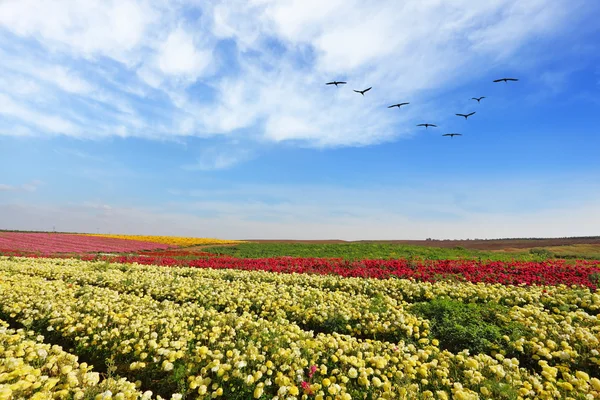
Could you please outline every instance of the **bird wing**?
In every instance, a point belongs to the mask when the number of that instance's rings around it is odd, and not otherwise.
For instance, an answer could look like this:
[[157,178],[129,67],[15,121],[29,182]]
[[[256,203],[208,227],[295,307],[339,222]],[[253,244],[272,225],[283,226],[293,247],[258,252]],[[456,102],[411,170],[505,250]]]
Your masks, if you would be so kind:
[[392,105],[390,106],[386,107],[388,108],[392,108],[398,106],[396,105]]
[[428,124],[419,124],[416,126],[425,126]]
[[366,89],[362,92],[366,92],[372,89],[372,87],[370,87]]
[[340,81],[340,82],[337,83],[339,84],[346,84],[348,83],[344,81]]
[[462,136],[462,134],[457,134],[459,133],[453,135]]
[[353,90],[353,91],[359,93],[363,93],[361,91],[357,90]]
[[514,81],[518,81],[518,79],[514,78],[507,78],[507,80]]
[[437,125],[433,124],[428,124],[430,125],[428,126],[437,127]]
[[474,115],[476,112],[472,112],[472,113],[466,115],[469,116]]
[[405,102],[403,103],[398,104],[401,106],[403,105],[407,105],[411,103],[408,102]]
[[483,96],[481,97],[479,98],[482,99],[486,98],[487,97]]
[[457,114],[455,115],[465,117],[465,114]]
[[326,85],[331,85],[336,83],[334,82],[330,82],[326,83]]
[[496,80],[492,81],[494,82],[500,82],[504,80],[505,79],[498,79]]
[[453,134],[444,134],[441,136],[450,136]]

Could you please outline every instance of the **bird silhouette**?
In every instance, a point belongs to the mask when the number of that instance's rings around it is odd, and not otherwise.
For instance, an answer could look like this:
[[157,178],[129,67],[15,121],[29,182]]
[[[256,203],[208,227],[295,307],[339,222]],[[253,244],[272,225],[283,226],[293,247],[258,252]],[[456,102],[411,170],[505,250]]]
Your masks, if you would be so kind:
[[371,87],[370,87],[366,89],[361,91],[359,90],[355,90],[353,91],[361,94],[364,96],[364,92],[365,93],[373,88]]
[[482,97],[476,98],[474,97],[471,99],[476,100],[478,101],[479,104],[481,100],[487,97],[483,96]]
[[506,83],[509,81],[517,81],[520,79],[512,78],[503,78],[495,80],[492,82],[499,82],[504,81]]
[[326,83],[326,85],[335,85],[336,87],[341,84],[345,84],[348,82],[342,81],[334,81]]
[[477,112],[472,112],[468,114],[456,114],[457,116],[461,116],[465,118],[466,119],[470,116],[474,115]]
[[417,126],[425,126],[426,128],[426,130],[429,126],[433,127],[437,127],[437,125],[426,123],[422,124],[418,124]]
[[401,106],[411,104],[407,102],[403,102],[405,103],[400,103],[389,106],[387,107],[390,108],[396,107],[400,108]]
[[444,134],[441,136],[450,136],[452,138],[455,136],[462,136],[462,134],[456,133],[450,133],[448,134]]

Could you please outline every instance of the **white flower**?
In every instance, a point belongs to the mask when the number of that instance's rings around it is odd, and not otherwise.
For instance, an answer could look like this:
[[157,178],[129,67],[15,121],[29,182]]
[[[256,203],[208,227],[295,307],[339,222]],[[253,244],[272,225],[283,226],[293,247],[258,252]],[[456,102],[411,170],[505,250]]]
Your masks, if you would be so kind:
[[145,392],[144,392],[141,399],[143,400],[147,400],[151,399],[153,392],[149,390]]
[[45,360],[48,355],[48,352],[44,349],[38,349],[36,352],[39,357],[43,360]]

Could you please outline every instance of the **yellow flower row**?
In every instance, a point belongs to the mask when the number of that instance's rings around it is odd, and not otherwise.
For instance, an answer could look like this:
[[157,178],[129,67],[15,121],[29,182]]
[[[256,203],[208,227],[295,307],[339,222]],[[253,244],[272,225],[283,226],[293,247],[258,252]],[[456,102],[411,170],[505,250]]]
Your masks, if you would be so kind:
[[232,244],[245,243],[242,241],[211,238],[178,237],[174,236],[160,236],[138,235],[99,234],[83,234],[81,235],[122,239],[142,241],[165,244],[182,247],[186,247],[203,245],[224,244]]
[[[185,378],[181,385],[190,398],[226,397],[232,395],[258,398],[299,399],[311,393],[315,398],[348,399],[362,398],[368,392],[375,398],[498,398],[503,390],[517,393],[519,398],[596,398],[600,396],[600,380],[574,368],[582,362],[594,363],[594,343],[598,349],[598,321],[595,316],[580,309],[570,311],[561,306],[551,313],[543,308],[544,294],[533,293],[532,298],[540,298],[540,303],[512,307],[511,317],[533,325],[536,336],[521,344],[528,353],[539,355],[540,374],[520,368],[517,359],[504,358],[502,354],[469,356],[466,352],[456,354],[440,350],[437,340],[421,340],[413,344],[362,340],[336,333],[315,335],[276,315],[263,319],[248,313],[221,312],[190,302],[175,303],[146,296],[138,287],[139,295],[125,292],[135,279],[144,281],[165,276],[174,282],[186,277],[226,282],[234,276],[247,281],[254,276],[281,283],[293,278],[301,285],[312,287],[337,284],[328,278],[271,274],[270,278],[253,272],[193,270],[115,265],[109,267],[73,260],[0,260],[0,311],[25,324],[42,323],[91,352],[99,351],[114,354],[121,370],[128,369],[133,374],[166,381],[175,375]],[[424,285],[419,291],[410,281],[390,280],[382,289],[428,298],[447,290],[449,285],[457,292],[467,289],[482,298],[499,296],[498,291],[523,303],[525,288],[515,288],[512,297],[510,290],[494,286],[456,284]],[[116,284],[119,273],[123,290],[117,291],[91,285],[81,285],[65,281],[84,282],[84,275],[97,284]],[[576,292],[563,287],[565,294],[556,294],[559,302],[579,294],[593,304],[598,293]],[[185,288],[176,285],[176,291],[166,285],[162,291],[148,284],[153,296],[179,296]],[[339,287],[352,286],[359,281],[335,278]],[[45,263],[56,268],[53,276],[38,266]],[[363,293],[368,292],[376,282],[363,280]],[[19,268],[32,274],[39,273],[50,280],[17,273]],[[236,292],[232,297],[243,300],[244,292]],[[311,366],[317,367],[311,380]],[[565,362],[552,364],[557,357]]]
[[69,268],[70,261],[40,261],[34,264],[20,265],[14,271],[50,278],[64,279],[82,284],[101,285],[120,292],[149,295],[158,300],[190,301],[202,306],[228,312],[249,312],[266,319],[284,318],[305,328],[328,333],[334,332],[369,338],[396,341],[407,339],[419,340],[428,337],[429,322],[406,311],[409,304],[384,295],[375,298],[359,293],[351,293],[341,290],[326,290],[309,286],[271,282],[258,283],[247,280],[234,280],[202,278],[195,276],[174,276],[165,268],[134,267],[126,272],[113,268],[102,271],[94,271],[94,263],[82,264],[80,268]]
[[0,400],[18,399],[45,400],[51,398],[92,399],[115,399],[130,400],[141,399],[146,400],[152,398],[152,393],[143,394],[136,389],[136,385],[123,378],[118,380],[111,378],[100,381],[100,376],[98,372],[93,372],[92,367],[84,363],[78,363],[77,357],[62,350],[60,346],[43,343],[44,337],[31,331],[9,329],[7,323],[0,319]]

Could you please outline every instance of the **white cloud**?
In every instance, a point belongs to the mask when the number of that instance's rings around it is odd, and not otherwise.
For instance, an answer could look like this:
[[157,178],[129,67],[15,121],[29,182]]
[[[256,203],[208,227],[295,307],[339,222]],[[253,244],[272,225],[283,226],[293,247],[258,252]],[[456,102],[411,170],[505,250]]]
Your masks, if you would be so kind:
[[[292,141],[317,147],[369,145],[412,134],[408,128],[418,115],[429,115],[440,106],[435,98],[441,91],[479,79],[494,67],[510,63],[515,69],[528,53],[520,50],[533,40],[548,39],[561,34],[592,6],[582,1],[552,0],[518,0],[378,1],[377,6],[360,1],[264,0],[224,2],[117,0],[64,1],[8,0],[0,3],[0,29],[25,38],[36,38],[48,60],[38,66],[37,57],[29,57],[26,51],[6,51],[32,80],[29,85],[5,85],[3,93],[12,98],[42,90],[40,97],[53,106],[57,120],[44,120],[46,124],[23,119],[42,112],[22,102],[12,116],[23,121],[16,123],[14,133],[33,123],[42,131],[78,136],[83,127],[92,137],[137,136],[159,139],[181,136],[237,135],[239,130],[247,129],[254,140],[271,142]],[[66,110],[58,97],[39,88],[48,83],[66,94],[91,101]],[[384,107],[395,101],[411,101],[411,106],[398,113]],[[322,85],[329,79],[348,79],[348,87],[333,88]],[[374,86],[364,98],[351,91]],[[201,18],[194,19],[186,12],[197,6]],[[77,120],[78,130],[63,123]]]
[[91,85],[83,79],[79,77],[76,73],[60,66],[55,66],[43,69],[38,66],[33,71],[38,78],[45,81],[52,82],[66,92],[78,94],[83,94],[91,92],[93,89]]
[[142,41],[150,24],[158,18],[158,14],[145,1],[127,0],[89,0],[84,2],[75,0],[63,0],[59,2],[31,0],[5,0],[0,5],[0,25],[19,35],[37,37],[47,45],[74,52],[89,57],[103,55],[128,62],[128,53],[136,48]]
[[35,111],[26,105],[15,101],[9,97],[0,93],[0,115],[3,115],[16,118],[43,129],[44,130],[56,134],[60,134],[74,136],[78,136],[80,133],[79,129],[71,122],[55,115],[49,115]]
[[[448,2],[382,1],[374,8],[371,3],[334,1],[316,4],[300,0],[264,1],[218,4],[212,10],[214,33],[233,39],[245,50],[258,51],[262,57],[257,60],[243,58],[239,77],[215,83],[218,93],[217,104],[201,108],[199,119],[208,131],[221,131],[262,124],[265,139],[274,141],[299,140],[315,146],[359,145],[377,143],[410,133],[397,128],[401,123],[414,119],[417,112],[428,113],[428,109],[412,106],[403,113],[392,114],[382,106],[392,101],[419,98],[424,90],[437,90],[481,77],[500,56],[514,55],[519,47],[531,40],[555,31],[558,24],[569,19],[572,8],[565,2],[497,0],[485,2],[458,0]],[[350,83],[347,88],[323,88],[326,79],[346,78]],[[298,67],[289,58],[302,57],[306,49],[311,49],[309,64]],[[365,101],[350,90],[368,87],[374,87]],[[283,56],[272,50],[272,37],[288,48]]]
[[30,192],[34,192],[38,189],[36,188],[43,182],[36,180],[34,180],[34,181],[20,185],[14,185],[0,184],[0,192],[4,191],[7,192],[23,192],[21,191]]
[[232,167],[251,158],[253,155],[252,151],[248,149],[231,146],[223,147],[212,146],[202,150],[195,164],[181,166],[183,169],[188,170],[208,171],[213,170],[227,169]]
[[209,66],[212,59],[212,55],[210,51],[206,51],[200,50],[195,46],[193,37],[187,32],[179,28],[170,33],[168,37],[161,47],[158,56],[158,66],[162,72],[168,75],[174,75],[187,77],[193,82]]

